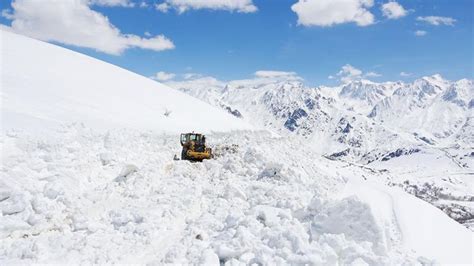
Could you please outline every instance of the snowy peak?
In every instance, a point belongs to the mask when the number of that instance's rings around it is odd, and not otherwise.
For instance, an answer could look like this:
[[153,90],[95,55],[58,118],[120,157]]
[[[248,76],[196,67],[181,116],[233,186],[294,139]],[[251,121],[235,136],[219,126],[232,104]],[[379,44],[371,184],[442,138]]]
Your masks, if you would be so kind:
[[297,79],[284,79],[258,78],[253,79],[239,80],[232,81],[227,84],[227,87],[234,89],[274,89],[278,90],[279,89],[300,88],[304,87],[303,83]]
[[462,79],[454,83],[443,93],[442,98],[444,100],[458,105],[462,107],[473,108],[474,106],[474,102],[473,98],[474,92],[474,82],[466,79]]
[[394,86],[391,84],[385,84],[375,83],[370,81],[364,80],[360,80],[358,81],[354,81],[350,83],[343,86],[339,94],[343,98],[353,99],[361,101],[370,106],[372,106],[384,98],[390,95],[393,91]]
[[449,81],[444,80],[440,75],[434,75],[432,76],[424,77],[416,80],[411,84],[407,84],[394,92],[395,95],[406,96],[413,96],[422,99],[435,95],[441,92],[446,89],[449,85]]
[[412,115],[416,116],[416,112],[423,110],[428,110],[433,104],[437,100],[438,96],[445,92],[452,83],[444,79],[439,75],[432,75],[434,76],[424,77],[416,80],[412,83],[401,84],[393,93],[391,96],[386,97],[374,106],[368,117],[380,120],[398,120],[402,117]]

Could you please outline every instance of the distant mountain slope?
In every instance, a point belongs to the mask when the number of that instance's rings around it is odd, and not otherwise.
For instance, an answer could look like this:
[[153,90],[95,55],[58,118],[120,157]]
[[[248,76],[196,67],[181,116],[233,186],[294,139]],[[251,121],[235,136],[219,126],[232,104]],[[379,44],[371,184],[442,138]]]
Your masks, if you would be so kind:
[[143,129],[162,132],[201,131],[227,131],[237,129],[251,129],[248,124],[208,104],[149,79],[115,66],[81,54],[50,44],[1,30],[2,47],[1,52],[2,63],[1,94],[2,131],[11,128],[32,130],[45,129],[61,123],[82,122],[89,126],[102,129],[123,128]]
[[466,79],[455,82],[446,81],[439,75],[417,79],[412,83],[394,82],[376,83],[364,80],[356,81],[334,88],[326,87],[309,88],[305,86],[298,80],[277,80],[259,79],[229,82],[228,84],[214,80],[209,86],[205,86],[207,79],[200,79],[195,82],[191,81],[170,83],[171,86],[227,110],[232,110],[254,125],[271,129],[283,135],[300,135],[313,142],[316,149],[329,156],[351,158],[367,164],[375,160],[389,159],[390,153],[401,154],[409,153],[424,147],[428,149],[453,146],[457,142],[467,142],[462,137],[468,137],[461,130],[472,116],[474,83]]

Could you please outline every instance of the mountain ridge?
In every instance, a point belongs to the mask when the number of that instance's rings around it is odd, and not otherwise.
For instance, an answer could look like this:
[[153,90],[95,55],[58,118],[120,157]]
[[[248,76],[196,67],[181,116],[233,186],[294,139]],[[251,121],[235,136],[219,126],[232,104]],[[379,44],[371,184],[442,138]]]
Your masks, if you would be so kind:
[[170,86],[214,105],[237,111],[247,121],[256,126],[270,129],[282,135],[298,135],[320,143],[324,142],[331,143],[328,148],[319,149],[323,154],[330,155],[343,153],[345,157],[361,162],[368,162],[362,158],[370,157],[370,153],[378,153],[380,149],[386,153],[393,152],[393,145],[384,140],[389,139],[403,146],[398,148],[410,149],[419,146],[430,148],[435,147],[455,146],[460,137],[456,135],[472,115],[474,84],[472,80],[464,79],[457,81],[447,81],[437,74],[417,79],[410,83],[400,82],[386,82],[378,83],[366,80],[357,80],[335,87],[306,87],[301,80],[289,79],[260,79],[214,83],[207,88],[204,81],[194,88],[192,80],[181,82],[170,82]]

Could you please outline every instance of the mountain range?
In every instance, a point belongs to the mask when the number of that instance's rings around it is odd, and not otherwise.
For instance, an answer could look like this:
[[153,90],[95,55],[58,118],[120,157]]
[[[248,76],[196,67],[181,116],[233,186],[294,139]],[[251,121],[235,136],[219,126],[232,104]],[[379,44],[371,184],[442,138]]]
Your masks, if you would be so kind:
[[298,79],[267,79],[239,80],[226,83],[210,78],[200,78],[196,80],[167,83],[172,87],[221,108],[259,128],[266,128],[282,136],[292,135],[301,136],[317,150],[329,157],[349,160],[365,164],[388,159],[394,155],[434,149],[447,150],[450,154],[450,158],[463,167],[473,167],[472,163],[474,140],[473,134],[474,82],[470,80],[449,81],[444,79],[438,74],[417,79],[411,83],[397,82],[389,82],[377,83],[366,80],[357,80],[335,87],[307,87]]

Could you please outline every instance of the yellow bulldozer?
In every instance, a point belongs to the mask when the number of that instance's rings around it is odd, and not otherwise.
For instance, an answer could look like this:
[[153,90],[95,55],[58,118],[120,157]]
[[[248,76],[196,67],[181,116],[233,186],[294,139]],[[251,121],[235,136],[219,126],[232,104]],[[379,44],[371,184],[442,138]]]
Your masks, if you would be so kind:
[[206,146],[206,140],[205,135],[196,133],[185,133],[181,134],[180,140],[182,148],[181,156],[181,160],[200,161],[212,158],[212,149]]

